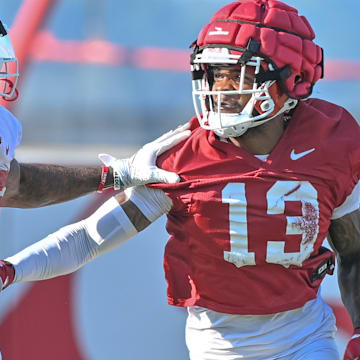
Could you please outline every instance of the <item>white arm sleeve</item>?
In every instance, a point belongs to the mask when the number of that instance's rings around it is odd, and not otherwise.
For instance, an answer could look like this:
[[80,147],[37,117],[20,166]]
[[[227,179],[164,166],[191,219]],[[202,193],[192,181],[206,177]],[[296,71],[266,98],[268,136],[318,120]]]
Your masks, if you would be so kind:
[[[30,246],[6,260],[13,264],[15,268],[15,282],[20,282],[46,279],[67,274],[75,271],[88,262],[120,245],[130,238],[136,235],[137,231],[115,198],[111,198],[107,201],[93,214],[84,220],[64,227],[40,241]],[[161,202],[165,200],[167,207],[171,206],[171,200],[160,190],[154,190],[141,187],[139,191],[129,189],[130,200],[135,203],[148,219],[152,222],[166,211],[160,210]]]
[[98,210],[85,220],[64,227],[54,233],[7,259],[15,268],[15,282],[47,279],[66,274],[71,273],[98,256],[111,250],[137,234],[136,230],[115,198],[111,198],[102,205]]
[[173,204],[171,199],[161,190],[157,189],[153,189],[146,186],[139,186],[126,189],[125,192],[133,203],[138,207],[147,219],[151,222],[153,222],[162,215],[169,212]]

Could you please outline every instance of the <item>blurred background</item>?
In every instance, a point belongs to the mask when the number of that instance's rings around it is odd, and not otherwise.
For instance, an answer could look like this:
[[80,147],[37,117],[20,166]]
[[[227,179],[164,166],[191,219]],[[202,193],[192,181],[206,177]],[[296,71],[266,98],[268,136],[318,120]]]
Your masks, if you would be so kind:
[[[129,156],[136,148],[188,120],[194,114],[191,96],[191,77],[188,71],[189,46],[215,11],[229,2],[217,0],[154,0],[147,2],[140,0],[125,1],[111,0],[14,0],[0,3],[0,18],[12,31],[17,27],[18,40],[27,39],[19,84],[20,98],[9,107],[23,124],[23,141],[16,154],[19,161],[53,162],[76,165],[100,164],[96,157],[99,152],[109,152],[115,156]],[[167,238],[163,218],[121,248],[95,261],[73,275],[35,284],[20,284],[9,288],[0,296],[0,346],[4,360],[40,360],[57,359],[82,360],[137,359],[179,360],[188,359],[184,342],[184,310],[166,306],[166,290],[162,269],[163,248]],[[297,7],[300,13],[306,16],[315,30],[317,43],[325,49],[325,78],[315,86],[313,95],[345,106],[359,121],[360,105],[357,96],[360,92],[360,51],[357,26],[360,4],[358,0],[337,1],[287,0],[288,4]],[[88,196],[68,203],[37,210],[1,210],[0,223],[4,236],[0,249],[3,258],[42,238],[59,227],[84,217],[110,194]],[[338,341],[341,352],[351,331],[351,325],[339,297],[335,277],[329,277],[323,288],[324,296],[336,312],[339,330]]]

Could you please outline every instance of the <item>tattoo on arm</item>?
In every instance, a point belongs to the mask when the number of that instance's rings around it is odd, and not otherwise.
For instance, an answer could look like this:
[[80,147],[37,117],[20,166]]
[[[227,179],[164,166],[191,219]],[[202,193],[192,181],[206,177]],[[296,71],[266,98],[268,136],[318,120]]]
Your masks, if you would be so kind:
[[[56,165],[40,164],[28,164],[22,163],[20,166],[20,183],[17,193],[13,194],[8,198],[6,198],[3,206],[26,208],[39,207],[68,201],[97,190],[100,181],[101,173],[101,167],[69,167]],[[111,170],[107,177],[106,187],[113,185],[113,176]]]

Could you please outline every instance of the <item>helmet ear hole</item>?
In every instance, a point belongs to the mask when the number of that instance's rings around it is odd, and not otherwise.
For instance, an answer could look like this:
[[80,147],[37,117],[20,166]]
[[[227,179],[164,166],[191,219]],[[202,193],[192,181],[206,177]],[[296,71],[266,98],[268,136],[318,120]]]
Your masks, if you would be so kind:
[[298,76],[295,76],[294,83],[296,84],[302,80],[302,77],[300,75],[296,75]]

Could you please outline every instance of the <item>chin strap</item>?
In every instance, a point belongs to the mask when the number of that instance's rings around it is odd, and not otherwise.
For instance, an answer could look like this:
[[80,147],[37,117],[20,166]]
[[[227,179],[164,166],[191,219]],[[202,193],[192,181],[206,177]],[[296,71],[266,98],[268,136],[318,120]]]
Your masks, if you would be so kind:
[[255,121],[254,122],[255,125],[251,126],[253,127],[258,126],[268,121],[273,119],[283,113],[295,108],[298,102],[298,100],[288,98],[284,103],[282,107],[273,115],[263,120]]
[[289,77],[291,76],[291,71],[289,66],[285,65],[284,67],[273,70],[270,70],[266,71],[261,68],[260,72],[255,76],[256,80],[256,82],[260,83],[260,84],[265,82],[275,80],[281,82],[285,80]]
[[[273,119],[283,113],[295,108],[298,102],[298,100],[288,98],[285,102],[283,106],[279,111],[267,118],[254,121],[248,120],[250,121],[240,123],[236,125],[222,128],[220,129],[214,129],[214,132],[219,136],[227,138],[232,137],[237,137],[242,135],[250,128],[256,127],[261,125]],[[231,117],[235,117],[234,113]],[[226,116],[226,113],[221,116]],[[240,116],[242,115],[237,115]]]

